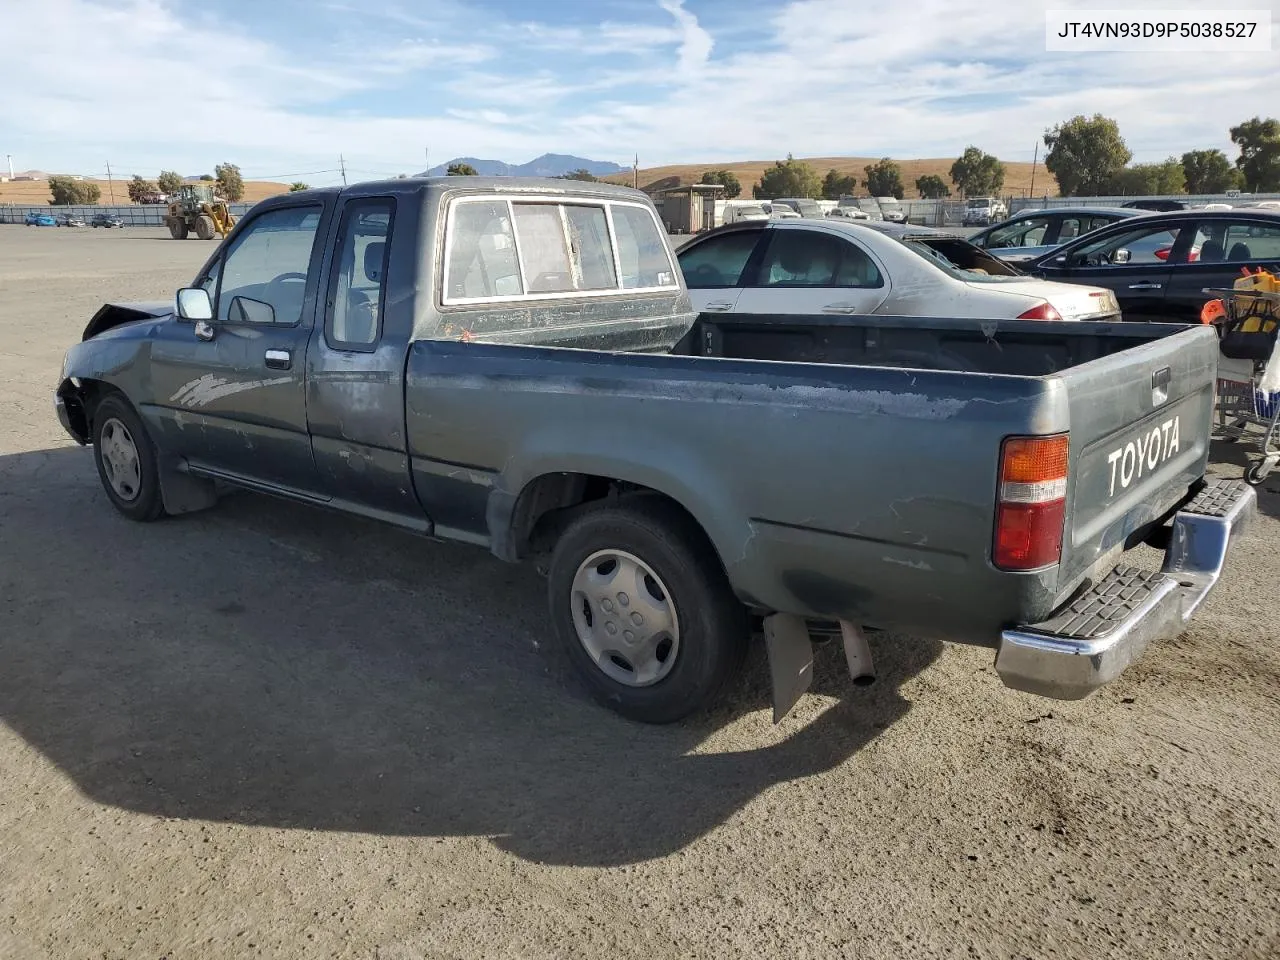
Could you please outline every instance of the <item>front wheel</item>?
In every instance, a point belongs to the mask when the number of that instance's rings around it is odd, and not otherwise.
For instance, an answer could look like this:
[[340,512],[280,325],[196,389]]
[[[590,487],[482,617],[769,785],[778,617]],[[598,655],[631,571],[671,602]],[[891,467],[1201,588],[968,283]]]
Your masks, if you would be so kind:
[[93,438],[94,458],[104,490],[114,506],[125,516],[138,521],[150,521],[161,517],[164,512],[155,450],[139,416],[122,396],[113,393],[99,403],[94,415]]
[[626,718],[649,723],[671,723],[706,705],[741,664],[747,637],[746,612],[734,596],[716,553],[699,527],[675,505],[655,498],[637,497],[618,506],[589,509],[570,524],[558,539],[550,561],[548,588],[553,626],[560,644],[586,686],[598,700]]

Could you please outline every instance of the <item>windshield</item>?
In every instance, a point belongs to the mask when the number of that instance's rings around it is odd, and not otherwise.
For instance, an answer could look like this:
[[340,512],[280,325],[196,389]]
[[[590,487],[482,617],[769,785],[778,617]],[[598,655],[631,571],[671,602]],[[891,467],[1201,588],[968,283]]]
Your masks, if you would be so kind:
[[1024,278],[1021,272],[965,240],[960,238],[942,236],[936,237],[917,237],[905,237],[901,242],[909,249],[952,277],[965,282],[992,283],[1014,281]]
[[822,211],[816,201],[802,199],[793,202],[795,207],[799,213],[807,217],[822,216]]
[[883,208],[898,208],[901,206],[896,198],[890,197],[878,199],[879,205]]
[[986,208],[991,205],[991,201],[987,199],[968,200],[968,206],[972,208]]

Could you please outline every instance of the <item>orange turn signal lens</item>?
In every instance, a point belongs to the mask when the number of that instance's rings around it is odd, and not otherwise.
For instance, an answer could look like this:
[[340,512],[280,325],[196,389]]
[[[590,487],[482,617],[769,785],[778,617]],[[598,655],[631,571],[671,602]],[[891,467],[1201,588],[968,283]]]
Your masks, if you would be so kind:
[[1001,461],[1001,483],[1041,483],[1066,479],[1068,471],[1069,442],[1066,434],[1049,437],[1020,437],[1007,439],[1003,445]]

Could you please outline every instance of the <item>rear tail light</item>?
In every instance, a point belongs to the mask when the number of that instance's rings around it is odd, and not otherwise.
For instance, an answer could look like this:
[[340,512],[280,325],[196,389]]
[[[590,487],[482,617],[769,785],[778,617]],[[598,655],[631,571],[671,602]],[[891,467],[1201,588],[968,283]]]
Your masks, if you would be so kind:
[[1063,319],[1060,314],[1048,301],[1030,309],[1019,315],[1017,319],[1034,320],[1059,321]]
[[1171,247],[1163,247],[1155,249],[1153,253],[1156,258],[1162,261],[1167,261],[1173,248]]
[[993,550],[993,564],[1004,570],[1031,570],[1058,563],[1061,558],[1068,466],[1068,436],[1063,434],[1050,437],[1014,437],[1006,439],[1001,449],[1000,478]]

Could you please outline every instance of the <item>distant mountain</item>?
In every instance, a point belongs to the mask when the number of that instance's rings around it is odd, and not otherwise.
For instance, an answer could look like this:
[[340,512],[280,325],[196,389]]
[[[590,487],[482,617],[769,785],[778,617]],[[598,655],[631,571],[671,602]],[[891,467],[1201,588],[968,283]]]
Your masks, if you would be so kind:
[[584,168],[593,175],[601,177],[622,172],[628,168],[612,162],[591,160],[581,157],[548,153],[523,164],[514,165],[499,161],[468,157],[459,157],[432,168],[418,176],[445,176],[449,166],[459,163],[470,164],[480,175],[495,176],[556,177]]

